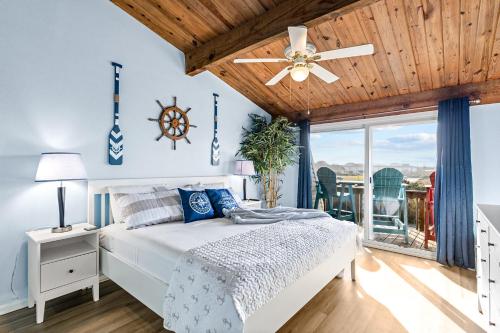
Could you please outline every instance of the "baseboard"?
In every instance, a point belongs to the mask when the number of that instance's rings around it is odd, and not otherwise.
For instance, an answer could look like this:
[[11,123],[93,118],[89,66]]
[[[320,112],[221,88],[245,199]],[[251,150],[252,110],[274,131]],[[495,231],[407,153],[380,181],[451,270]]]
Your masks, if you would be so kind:
[[25,298],[21,299],[17,299],[5,304],[0,304],[0,315],[2,315],[24,308],[28,306],[27,299],[28,298]]

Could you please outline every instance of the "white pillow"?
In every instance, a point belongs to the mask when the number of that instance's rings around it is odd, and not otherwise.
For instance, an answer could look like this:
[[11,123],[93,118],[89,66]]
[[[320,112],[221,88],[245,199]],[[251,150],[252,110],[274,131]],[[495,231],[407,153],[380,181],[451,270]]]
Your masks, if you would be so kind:
[[144,193],[117,193],[113,194],[115,200],[120,212],[121,217],[126,225],[127,229],[132,229],[144,226],[168,222],[179,221],[183,221],[183,213],[179,194],[177,189],[172,189],[167,191]]
[[113,217],[115,223],[123,223],[123,218],[120,213],[120,210],[114,198],[114,194],[123,193],[121,194],[138,193],[151,193],[156,191],[156,188],[161,187],[161,191],[165,191],[173,188],[161,185],[132,185],[116,186],[108,187],[108,191],[110,195],[110,204],[111,210]]

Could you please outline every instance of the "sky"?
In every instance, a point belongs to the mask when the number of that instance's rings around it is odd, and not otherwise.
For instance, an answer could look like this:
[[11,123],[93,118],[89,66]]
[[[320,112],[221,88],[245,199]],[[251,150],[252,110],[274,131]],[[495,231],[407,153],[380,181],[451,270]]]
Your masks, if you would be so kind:
[[[382,164],[387,165],[394,163],[408,163],[414,166],[434,166],[436,162],[436,136],[437,122],[431,123],[396,126],[387,126],[374,128],[373,137],[373,145],[372,160],[374,165]],[[311,133],[311,146],[314,162],[325,161],[330,164],[363,163],[364,157],[364,129],[355,130],[315,133]]]

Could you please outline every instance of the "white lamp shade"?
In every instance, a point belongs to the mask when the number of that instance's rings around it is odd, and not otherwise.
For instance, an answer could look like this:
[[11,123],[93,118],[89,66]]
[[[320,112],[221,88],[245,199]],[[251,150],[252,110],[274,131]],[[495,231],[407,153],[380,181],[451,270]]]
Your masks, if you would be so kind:
[[78,180],[84,180],[88,178],[86,172],[80,153],[43,153],[41,155],[37,170],[35,180],[37,182],[57,181]]
[[251,176],[255,175],[255,171],[253,161],[247,160],[236,160],[235,163],[235,170],[234,174],[236,175],[247,176]]

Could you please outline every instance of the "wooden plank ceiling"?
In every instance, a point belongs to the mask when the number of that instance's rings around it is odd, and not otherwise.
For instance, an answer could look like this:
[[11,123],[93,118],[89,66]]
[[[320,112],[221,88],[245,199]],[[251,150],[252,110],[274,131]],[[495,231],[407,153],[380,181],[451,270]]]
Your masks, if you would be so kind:
[[[500,0],[380,0],[316,24],[308,24],[308,41],[316,45],[318,52],[333,49],[368,43],[374,43],[375,55],[328,61],[320,63],[341,78],[334,83],[328,85],[311,74],[309,80],[299,83],[292,81],[287,77],[275,86],[268,87],[263,85],[285,66],[279,63],[253,64],[236,64],[232,62],[236,54],[215,65],[207,67],[210,71],[273,115],[285,115],[292,119],[308,117],[314,122],[345,119],[353,112],[359,117],[367,116],[362,109],[370,109],[370,101],[377,101],[379,108],[387,100],[401,109],[410,106],[414,96],[436,96],[423,93],[431,90],[446,93],[435,98],[471,93],[480,97],[483,103],[500,102]],[[286,0],[111,0],[118,6],[185,53],[192,53],[209,41],[261,16],[283,4]],[[270,42],[244,54],[237,54],[238,57],[283,57],[283,50],[289,44],[286,32]],[[458,87],[450,90],[443,87]],[[310,116],[305,111],[310,108]]]

